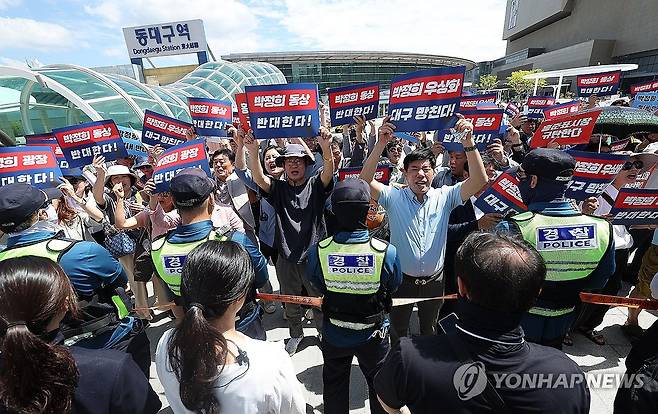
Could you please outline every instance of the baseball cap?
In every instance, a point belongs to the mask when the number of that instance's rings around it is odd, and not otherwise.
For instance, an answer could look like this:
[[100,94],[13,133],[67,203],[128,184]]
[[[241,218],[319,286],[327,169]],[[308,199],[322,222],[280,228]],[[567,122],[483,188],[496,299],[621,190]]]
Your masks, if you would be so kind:
[[30,216],[43,207],[45,203],[62,195],[61,191],[56,188],[50,188],[44,191],[28,184],[20,183],[15,183],[0,187],[0,229],[6,232],[10,232],[17,226],[25,222]]
[[529,152],[524,158],[521,166],[527,175],[535,175],[542,178],[555,181],[568,182],[572,177],[576,163],[575,159],[570,155],[563,151],[555,149],[542,148],[538,148]]
[[199,205],[206,200],[213,191],[215,187],[214,181],[207,176],[206,172],[199,168],[190,167],[182,170],[174,177],[170,180],[170,189],[175,205],[183,207],[194,207]]
[[350,203],[369,204],[370,198],[371,198],[369,185],[364,180],[356,178],[348,178],[336,184],[332,193],[331,198],[332,207],[341,204]]

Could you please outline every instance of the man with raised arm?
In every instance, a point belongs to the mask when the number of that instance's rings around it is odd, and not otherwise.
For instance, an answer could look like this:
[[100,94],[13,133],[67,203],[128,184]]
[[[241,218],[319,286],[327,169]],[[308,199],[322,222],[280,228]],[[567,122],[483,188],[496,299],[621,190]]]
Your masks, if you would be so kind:
[[[379,130],[379,137],[359,177],[370,184],[372,198],[387,210],[391,234],[390,241],[397,249],[403,275],[403,281],[394,298],[421,298],[442,296],[444,289],[443,266],[449,216],[452,209],[461,204],[479,191],[487,183],[487,175],[481,158],[472,138],[473,125],[461,116],[455,127],[457,132],[464,134],[463,147],[470,169],[469,178],[452,186],[444,186],[437,189],[430,187],[434,176],[435,158],[429,148],[420,148],[413,151],[404,158],[403,172],[408,186],[403,189],[384,185],[373,179],[379,159],[387,144],[393,140],[394,125],[386,118]],[[438,313],[442,304],[442,300],[418,301],[418,311],[421,336],[435,334]],[[392,328],[391,336],[393,344],[401,337],[407,336],[413,304],[393,307],[390,315]]]

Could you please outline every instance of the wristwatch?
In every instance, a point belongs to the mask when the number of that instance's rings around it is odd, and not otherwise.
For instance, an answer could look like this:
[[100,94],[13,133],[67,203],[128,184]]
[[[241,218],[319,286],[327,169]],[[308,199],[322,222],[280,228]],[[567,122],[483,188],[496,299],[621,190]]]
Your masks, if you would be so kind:
[[469,146],[467,147],[463,147],[463,151],[465,152],[469,152],[477,150],[477,146]]

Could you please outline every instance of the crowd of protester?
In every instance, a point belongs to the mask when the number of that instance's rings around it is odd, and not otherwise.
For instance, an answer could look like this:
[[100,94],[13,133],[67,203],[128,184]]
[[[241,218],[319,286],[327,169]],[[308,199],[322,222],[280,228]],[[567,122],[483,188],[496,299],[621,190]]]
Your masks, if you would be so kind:
[[[480,364],[492,373],[582,374],[582,370],[561,351],[577,333],[602,346],[607,340],[597,329],[609,307],[578,302],[577,293],[584,290],[617,295],[624,281],[634,286],[631,298],[658,297],[658,231],[655,226],[612,226],[606,221],[618,192],[658,165],[658,130],[634,134],[621,151],[631,156],[602,195],[578,203],[565,197],[566,188],[576,161],[559,147],[530,150],[529,141],[539,122],[522,114],[506,118],[504,134],[480,153],[472,141],[473,125],[462,117],[454,129],[465,134],[462,151],[446,151],[433,130],[416,133],[414,142],[395,137],[395,125],[385,118],[374,121],[356,117],[352,125],[322,126],[318,137],[256,140],[251,131],[233,127],[208,155],[212,179],[199,169],[183,170],[172,179],[169,192],[156,193],[152,175],[163,149],[151,147],[147,158],[128,158],[108,163],[100,155],[77,176],[67,176],[58,189],[42,191],[24,183],[0,187],[0,228],[6,248],[0,254],[0,412],[156,413],[162,405],[147,380],[152,355],[146,331],[155,311],[167,310],[175,323],[160,339],[153,359],[169,404],[175,413],[304,413],[307,407],[290,359],[304,338],[304,320],[314,321],[323,357],[323,400],[325,413],[348,413],[351,363],[356,356],[368,386],[371,412],[477,412],[589,412],[590,395],[585,383],[569,388],[524,390],[495,387],[485,380],[480,397],[465,398],[453,383],[453,374],[464,364]],[[525,234],[541,224],[570,222],[597,225],[600,250],[589,252],[589,268],[568,270],[573,278],[562,280],[559,273],[578,259],[539,252]],[[519,177],[521,198],[531,211],[515,217],[481,212],[473,202],[504,171]],[[256,292],[273,293],[266,264],[271,263],[282,294],[325,298],[321,308],[285,302],[283,311],[290,338],[284,344],[268,342],[262,321],[282,306],[279,302],[256,300]],[[657,324],[645,333],[638,323],[638,310],[630,310],[623,332],[635,346],[627,362],[628,370],[655,376]],[[658,406],[658,395],[648,382],[646,388],[619,392],[615,410],[631,413]],[[615,142],[628,138],[594,135],[582,150],[608,153]],[[364,260],[371,273],[346,279],[337,269],[350,259]],[[360,167],[360,178],[338,181],[339,169]],[[417,310],[420,337],[408,338],[414,306]],[[374,180],[377,167],[391,168],[389,184]],[[371,223],[373,205],[382,222]],[[655,172],[645,186],[658,187]],[[457,293],[458,300],[431,299]],[[152,282],[155,302],[148,295],[147,284]]]

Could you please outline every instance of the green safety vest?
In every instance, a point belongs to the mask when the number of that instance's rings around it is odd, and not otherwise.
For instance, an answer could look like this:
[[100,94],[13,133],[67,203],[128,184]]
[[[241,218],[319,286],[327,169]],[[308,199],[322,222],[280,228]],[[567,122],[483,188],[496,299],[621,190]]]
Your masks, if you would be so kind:
[[386,306],[381,286],[381,275],[387,247],[387,243],[374,238],[362,243],[346,244],[338,243],[331,237],[318,242],[318,256],[327,292],[323,301],[323,310],[334,325],[350,329],[360,330],[369,328],[382,321],[384,316]]
[[523,238],[537,250],[545,261],[547,272],[545,282],[536,307],[531,308],[530,313],[542,316],[562,316],[573,311],[578,300],[578,293],[586,286],[587,280],[607,251],[611,243],[612,227],[605,219],[580,214],[568,216],[549,216],[534,212],[525,212],[514,216],[510,219],[518,226]]
[[206,238],[191,242],[183,243],[170,243],[167,239],[167,235],[160,237],[152,242],[151,257],[153,261],[156,271],[160,277],[168,286],[176,296],[180,296],[181,278],[182,269],[186,258],[190,251],[199,245],[209,240],[227,241],[231,239],[232,232],[222,229],[211,231]]
[[[78,241],[58,238],[58,234],[52,238],[19,246],[8,248],[0,253],[0,261],[29,255],[47,258],[58,264],[61,256],[72,248]],[[123,319],[129,315],[129,311],[127,305],[120,295],[114,295],[110,297],[116,309],[119,319]]]

